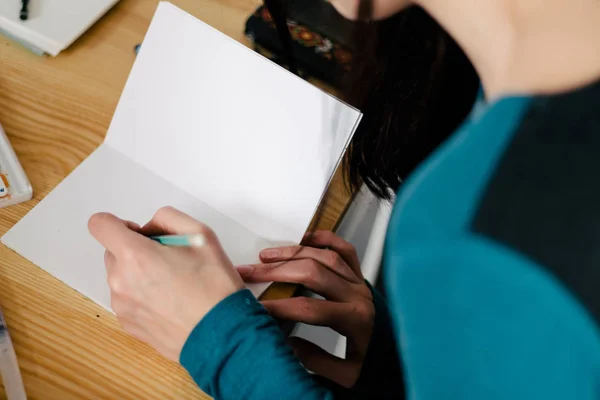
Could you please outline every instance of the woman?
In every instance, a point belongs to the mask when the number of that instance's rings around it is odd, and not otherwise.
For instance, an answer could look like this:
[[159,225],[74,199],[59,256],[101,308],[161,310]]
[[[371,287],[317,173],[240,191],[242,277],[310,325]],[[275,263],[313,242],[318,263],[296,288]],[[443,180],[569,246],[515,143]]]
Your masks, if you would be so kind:
[[[454,38],[465,51],[480,76],[487,103],[475,109],[470,119],[420,167],[401,188],[389,227],[384,272],[396,342],[409,398],[421,399],[457,398],[466,399],[498,398],[593,399],[600,398],[600,297],[597,292],[600,197],[594,181],[600,167],[600,117],[597,111],[600,96],[600,48],[600,4],[595,0],[522,1],[518,0],[374,0],[369,10],[371,18],[385,18],[415,4],[429,12]],[[352,351],[346,361],[332,359],[301,346],[296,353],[314,370],[322,362],[320,371],[344,386],[354,386],[371,373],[378,346],[369,339],[383,313],[374,310],[370,289],[363,283],[352,247],[327,232],[312,235],[308,247],[265,250],[260,256],[267,265],[241,267],[238,275],[208,227],[172,209],[163,209],[141,230],[108,214],[95,215],[90,222],[91,233],[108,249],[106,260],[115,311],[125,329],[173,360],[180,360],[203,390],[216,398],[331,398],[332,394],[303,370],[266,311],[244,288],[240,275],[250,281],[277,280],[304,283],[331,301],[305,301],[297,308],[293,299],[267,305],[272,314],[333,327],[347,336]],[[208,246],[183,252],[159,246],[142,235],[157,232],[206,234]],[[337,0],[333,3],[346,17],[355,18],[365,10],[354,0]],[[311,259],[311,269],[293,268],[298,259]],[[378,394],[376,385],[370,387],[372,397]]]

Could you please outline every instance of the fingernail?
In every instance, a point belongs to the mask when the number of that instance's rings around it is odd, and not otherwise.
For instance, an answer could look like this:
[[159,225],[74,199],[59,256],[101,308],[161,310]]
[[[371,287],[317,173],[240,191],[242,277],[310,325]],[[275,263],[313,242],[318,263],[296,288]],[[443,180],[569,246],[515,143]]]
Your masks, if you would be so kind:
[[260,257],[264,259],[271,259],[279,257],[281,255],[281,251],[278,249],[265,249],[260,252]]
[[253,266],[249,265],[244,265],[236,267],[236,268],[238,272],[241,276],[245,276],[249,275],[253,272],[254,268]]

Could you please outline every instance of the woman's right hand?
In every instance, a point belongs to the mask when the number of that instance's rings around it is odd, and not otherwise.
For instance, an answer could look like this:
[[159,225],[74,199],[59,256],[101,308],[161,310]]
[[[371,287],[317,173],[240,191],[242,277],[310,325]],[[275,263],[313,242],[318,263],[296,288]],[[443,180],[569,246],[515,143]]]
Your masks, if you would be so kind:
[[[219,302],[244,287],[243,283],[221,246],[215,234],[208,227],[182,212],[170,207],[163,207],[144,227],[122,220],[111,214],[103,213],[93,215],[89,222],[89,230],[105,249],[105,262],[108,282],[111,292],[111,306],[123,328],[130,334],[147,343],[169,359],[178,361],[183,347],[189,335],[201,319]],[[164,234],[201,234],[206,242],[202,247],[174,247],[164,246],[146,237]]]
[[263,250],[260,254],[262,264],[238,267],[238,271],[246,282],[284,282],[301,284],[314,292],[323,296],[325,300],[303,297],[264,301],[262,303],[273,317],[312,325],[327,326],[347,337],[347,348],[345,360],[335,357],[314,344],[299,338],[290,338],[290,343],[299,359],[306,368],[347,388],[353,387],[359,377],[368,348],[373,328],[375,313],[372,293],[364,280],[357,255],[353,246],[331,232],[321,231],[306,236],[302,246],[294,246]]

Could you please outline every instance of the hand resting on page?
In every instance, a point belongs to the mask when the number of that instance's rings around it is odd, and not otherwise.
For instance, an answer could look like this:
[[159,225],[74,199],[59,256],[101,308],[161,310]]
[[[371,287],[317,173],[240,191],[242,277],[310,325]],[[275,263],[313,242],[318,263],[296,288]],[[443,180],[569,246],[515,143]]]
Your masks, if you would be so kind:
[[365,282],[356,252],[353,246],[331,232],[321,231],[306,235],[302,246],[294,246],[263,250],[260,255],[263,264],[238,267],[238,271],[246,282],[266,282],[275,281],[301,284],[314,292],[323,296],[326,300],[304,297],[265,301],[261,302],[273,317],[320,326],[327,326],[347,337],[346,359],[340,359],[333,356],[314,344],[299,338],[292,338],[289,342],[294,349],[297,356],[306,368],[347,388],[353,387],[359,377],[368,348],[374,324],[375,310],[372,292]]

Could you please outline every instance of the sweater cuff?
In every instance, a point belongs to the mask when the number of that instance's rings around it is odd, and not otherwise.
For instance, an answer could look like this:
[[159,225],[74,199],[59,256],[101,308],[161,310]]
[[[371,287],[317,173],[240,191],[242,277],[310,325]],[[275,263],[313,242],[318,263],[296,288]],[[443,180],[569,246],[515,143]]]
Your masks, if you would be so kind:
[[248,289],[243,289],[229,296],[216,305],[196,326],[192,331],[183,347],[180,357],[180,363],[193,377],[197,376],[205,366],[215,359],[216,354],[221,348],[222,344],[230,334],[236,331],[248,315],[266,313],[265,309]]

